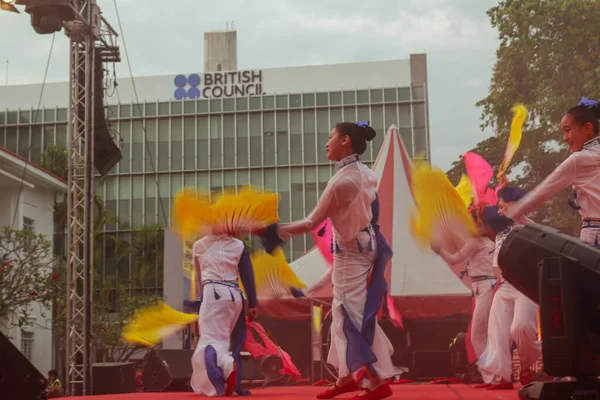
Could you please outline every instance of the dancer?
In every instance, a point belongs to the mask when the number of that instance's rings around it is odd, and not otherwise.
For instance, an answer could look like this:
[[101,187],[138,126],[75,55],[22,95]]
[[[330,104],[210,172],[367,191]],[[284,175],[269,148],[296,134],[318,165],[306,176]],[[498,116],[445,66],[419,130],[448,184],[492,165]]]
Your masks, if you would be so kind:
[[509,217],[516,220],[540,207],[550,197],[569,186],[573,186],[575,193],[575,205],[582,217],[582,224],[580,234],[580,239],[600,249],[600,139],[599,135],[600,127],[600,107],[597,102],[583,98],[578,105],[567,111],[561,119],[561,128],[563,132],[563,139],[569,146],[571,155],[561,164],[541,183],[504,213]]
[[[209,396],[231,395],[235,389],[238,394],[249,394],[249,392],[243,392],[240,385],[241,377],[236,371],[239,366],[239,353],[245,337],[244,299],[238,283],[238,276],[241,280],[248,299],[248,318],[251,322],[256,315],[257,299],[253,271],[248,249],[241,240],[229,235],[212,233],[195,242],[192,252],[197,283],[198,296],[201,300],[199,315],[200,338],[192,358],[193,373],[191,380],[191,387],[197,394]],[[232,342],[231,355],[228,353]]]
[[[512,355],[510,350],[512,342],[516,343],[519,353],[521,368],[520,378],[521,384],[525,385],[533,380],[532,373],[530,369],[541,356],[541,344],[537,338],[537,304],[519,291],[501,277],[498,289],[494,295],[490,312],[488,324],[488,335],[486,348],[477,362],[485,383],[477,386],[490,390],[513,389],[512,378]],[[493,260],[494,267],[498,267],[498,255],[503,242],[516,224],[505,216],[510,210],[514,203],[523,197],[525,193],[523,189],[512,186],[506,186],[498,191],[498,207],[486,207],[483,214],[485,222],[497,231],[496,244]],[[528,224],[530,220],[521,216],[515,223],[520,224]]]
[[491,230],[477,215],[477,210],[472,210],[471,215],[477,223],[480,235],[470,238],[460,250],[453,254],[448,252],[436,243],[432,243],[432,250],[441,256],[448,265],[453,265],[466,261],[466,271],[471,280],[472,295],[475,299],[475,306],[473,312],[471,326],[471,342],[477,358],[484,352],[487,342],[488,322],[493,295],[493,290],[497,281],[493,269],[493,259],[495,244],[488,236],[495,234]]
[[[336,162],[336,173],[330,180],[315,209],[304,219],[267,230],[264,234],[265,249],[271,248],[274,241],[309,232],[321,224],[326,218],[330,218],[333,228],[333,245],[334,256],[333,267],[319,280],[318,287],[331,280],[333,284],[332,325],[332,342],[327,361],[338,369],[338,378],[333,388],[318,395],[318,399],[329,399],[344,393],[360,390],[355,379],[362,368],[369,377],[369,387],[364,395],[353,397],[362,400],[374,400],[386,398],[392,394],[391,388],[385,381],[396,374],[391,359],[393,347],[377,322],[377,313],[382,304],[387,286],[384,275],[385,267],[391,256],[391,251],[378,227],[377,177],[373,171],[359,161],[359,156],[367,149],[367,142],[375,138],[376,132],[367,122],[360,121],[356,123],[338,123],[332,131],[326,147],[328,159]],[[314,292],[315,286],[304,290],[304,294]]]

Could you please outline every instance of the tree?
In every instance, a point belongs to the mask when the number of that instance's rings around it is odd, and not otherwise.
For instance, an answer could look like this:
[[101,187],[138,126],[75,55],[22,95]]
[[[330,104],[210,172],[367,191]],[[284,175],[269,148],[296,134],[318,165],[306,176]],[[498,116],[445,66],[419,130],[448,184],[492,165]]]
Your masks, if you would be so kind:
[[41,234],[36,234],[29,230],[14,230],[9,227],[5,227],[0,234],[0,320],[4,321],[9,329],[15,326],[23,326],[29,324],[33,306],[37,304],[41,309],[44,317],[44,311],[50,307],[58,287],[58,276],[54,270],[55,260],[53,259],[49,241]]
[[[521,145],[511,165],[519,171],[515,183],[529,190],[538,184],[568,155],[568,151],[561,141],[560,120],[565,111],[577,104],[582,96],[595,99],[600,97],[600,36],[594,34],[600,14],[600,2],[589,0],[504,0],[487,12],[493,27],[498,29],[500,42],[488,96],[477,103],[481,109],[482,128],[491,127],[496,135],[477,144],[472,150],[487,159],[496,168],[501,161],[510,127],[512,106],[521,102],[528,108],[530,116],[525,126]],[[570,189],[556,196],[535,214],[535,220],[572,234],[579,232],[579,215],[567,206]],[[464,166],[459,159],[447,173],[456,184]]]
[[66,149],[55,145],[51,145],[43,152],[39,156],[40,166],[48,171],[49,171],[66,181],[68,178],[68,158]]

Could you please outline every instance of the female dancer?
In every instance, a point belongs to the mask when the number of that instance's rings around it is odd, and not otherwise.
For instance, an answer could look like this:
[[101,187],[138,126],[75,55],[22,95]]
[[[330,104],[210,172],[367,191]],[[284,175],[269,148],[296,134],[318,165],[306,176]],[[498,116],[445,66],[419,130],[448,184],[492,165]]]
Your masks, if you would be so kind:
[[[328,159],[336,162],[336,173],[330,180],[316,207],[309,216],[302,220],[277,226],[277,236],[285,238],[311,231],[327,218],[331,219],[333,230],[334,261],[332,270],[319,280],[318,286],[327,281],[330,274],[333,285],[332,326],[332,342],[327,361],[337,369],[339,375],[334,387],[318,395],[318,399],[329,399],[344,393],[360,390],[354,378],[363,367],[369,377],[369,388],[366,394],[353,398],[364,400],[378,400],[389,396],[393,393],[385,380],[396,374],[391,359],[393,347],[377,322],[377,313],[382,303],[387,284],[384,275],[385,267],[391,256],[391,250],[380,233],[378,226],[377,178],[374,172],[359,161],[359,157],[367,148],[367,141],[371,141],[376,135],[376,131],[365,122],[360,121],[356,123],[338,123],[332,131],[326,147]],[[275,240],[272,229],[266,232],[263,239],[267,242]],[[314,288],[308,288],[305,293],[311,292]],[[267,244],[266,249],[273,248]]]
[[[237,372],[239,365],[239,353],[243,344],[246,330],[245,326],[244,299],[238,283],[238,275],[241,280],[248,298],[248,320],[253,320],[256,314],[257,301],[253,270],[248,250],[243,242],[232,236],[225,234],[210,234],[195,242],[193,249],[193,259],[197,283],[198,297],[202,299],[199,314],[200,338],[192,358],[193,373],[191,380],[191,387],[197,394],[209,396],[231,395],[235,389],[239,395],[250,393],[241,390],[241,377]],[[233,348],[230,355],[230,342]]]
[[477,358],[484,352],[487,342],[488,322],[494,289],[496,282],[493,269],[493,257],[495,246],[493,241],[488,237],[490,228],[478,217],[476,211],[472,211],[472,215],[478,226],[480,235],[472,238],[459,250],[452,254],[432,242],[432,249],[443,258],[446,263],[453,265],[466,261],[467,267],[467,273],[471,280],[472,294],[475,299],[475,306],[473,313],[471,327],[471,342]]
[[[513,385],[511,381],[512,371],[512,356],[510,350],[512,342],[516,343],[519,353],[521,368],[520,381],[524,385],[532,381],[532,374],[530,369],[541,355],[541,345],[537,338],[537,304],[519,291],[501,277],[498,289],[494,294],[488,322],[488,339],[486,348],[477,363],[485,383],[478,386],[490,390],[513,389]],[[525,193],[523,189],[511,185],[498,190],[498,207],[487,207],[484,211],[484,218],[488,224],[498,231],[496,238],[496,246],[493,259],[493,266],[498,268],[498,254],[503,242],[516,224],[504,215],[510,210],[514,203],[523,197]],[[531,223],[529,219],[522,217],[515,221],[519,224]]]
[[598,103],[584,98],[579,104],[566,112],[561,121],[561,128],[563,132],[563,139],[569,146],[571,155],[561,164],[542,182],[509,210],[505,214],[514,220],[537,209],[549,198],[560,191],[572,185],[575,191],[576,198],[575,203],[582,218],[582,225],[580,233],[580,239],[592,245],[600,248],[600,139],[599,135],[600,127],[600,107]]

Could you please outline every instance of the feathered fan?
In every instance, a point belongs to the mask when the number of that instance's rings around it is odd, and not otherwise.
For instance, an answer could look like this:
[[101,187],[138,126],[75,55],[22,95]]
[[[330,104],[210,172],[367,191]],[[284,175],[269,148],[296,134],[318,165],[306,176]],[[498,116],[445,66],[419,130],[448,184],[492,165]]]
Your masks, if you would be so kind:
[[[251,259],[253,266],[257,296],[260,298],[278,298],[289,294],[289,287],[301,288],[306,287],[305,283],[300,280],[288,264],[286,260],[284,252],[278,247],[271,256],[263,250],[256,251],[251,254]],[[244,288],[240,280],[239,281],[240,287]]]
[[123,329],[122,336],[127,342],[147,346],[154,346],[160,343],[168,336],[181,330],[189,324],[198,320],[198,315],[179,312],[161,302],[161,303],[144,308],[138,311]]
[[450,238],[454,247],[458,247],[470,236],[477,235],[477,228],[473,219],[469,213],[462,198],[442,170],[438,168],[432,168],[424,162],[413,166],[411,186],[415,202],[416,210],[411,217],[411,230],[417,242],[423,246],[428,246],[433,241],[449,243]]
[[208,196],[198,190],[186,188],[175,197],[173,208],[173,223],[175,230],[185,238],[189,238],[208,233],[224,233],[233,236],[237,236],[264,228],[279,221],[277,210],[279,198],[277,194],[259,192],[249,187],[243,189],[237,195],[229,191],[222,194],[213,204],[209,201]]

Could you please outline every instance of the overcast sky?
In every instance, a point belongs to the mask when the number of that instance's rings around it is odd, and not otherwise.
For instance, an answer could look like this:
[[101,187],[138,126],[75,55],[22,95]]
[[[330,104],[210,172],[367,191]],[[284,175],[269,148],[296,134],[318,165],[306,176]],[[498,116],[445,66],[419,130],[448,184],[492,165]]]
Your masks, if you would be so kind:
[[[234,21],[238,36],[238,69],[251,69],[409,58],[410,53],[428,53],[428,63],[432,162],[446,170],[459,155],[489,135],[480,130],[480,111],[474,104],[487,94],[498,42],[497,33],[490,25],[486,10],[498,2],[489,0],[374,0],[370,3],[356,0],[223,0],[210,2],[194,0],[116,0],[134,76],[161,75],[203,70],[203,31],[224,29],[226,21]],[[9,60],[8,81],[10,85],[42,82],[52,35],[36,35],[29,23],[29,15],[0,12],[0,34],[3,39],[0,48],[0,84],[4,84],[7,58]],[[48,75],[48,81],[65,81],[68,74],[68,41],[62,32],[57,34]],[[97,0],[106,18],[119,33],[114,0]],[[117,65],[117,77],[130,77],[123,47],[121,53],[123,61]]]

